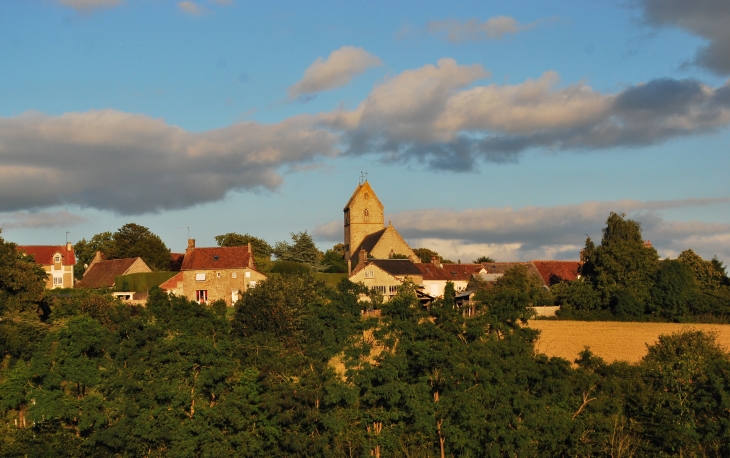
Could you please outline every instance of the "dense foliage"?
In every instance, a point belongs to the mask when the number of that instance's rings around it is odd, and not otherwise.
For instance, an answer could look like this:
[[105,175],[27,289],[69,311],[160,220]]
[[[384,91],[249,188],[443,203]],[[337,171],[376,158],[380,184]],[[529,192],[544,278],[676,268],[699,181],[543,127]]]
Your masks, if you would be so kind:
[[82,239],[74,245],[76,257],[76,264],[74,268],[74,274],[77,279],[82,278],[86,265],[90,264],[95,255],[96,251],[100,251],[106,259],[117,259],[139,257],[154,271],[169,270],[171,265],[171,257],[169,248],[163,242],[160,237],[153,233],[146,227],[132,223],[128,223],[120,228],[114,233],[105,232],[94,235],[89,241]]
[[[245,292],[229,318],[224,302],[205,306],[153,289],[146,307],[129,307],[102,293],[78,290],[43,292],[34,285],[44,279],[26,275],[30,267],[9,243],[0,242],[0,266],[19,282],[2,284],[0,333],[3,362],[0,372],[0,456],[192,456],[398,456],[728,456],[730,444],[730,357],[708,336],[694,331],[662,338],[639,365],[608,364],[584,350],[575,364],[534,353],[536,332],[522,325],[531,314],[530,306],[544,300],[545,291],[526,269],[511,269],[491,288],[480,292],[470,318],[453,304],[454,286],[448,283],[444,297],[425,309],[407,284],[388,304],[346,279],[333,288],[308,275],[276,275]],[[681,277],[692,269],[672,264],[665,274]],[[382,312],[380,318],[363,318],[362,311],[376,305]]]
[[582,255],[584,263],[581,269],[582,278],[569,284],[564,283],[553,286],[550,290],[556,305],[561,305],[560,316],[564,318],[645,321],[669,321],[680,322],[703,321],[730,322],[730,291],[728,278],[723,263],[715,258],[711,261],[704,260],[690,249],[683,251],[676,260],[668,259],[660,260],[655,249],[642,240],[640,224],[615,213],[611,213],[607,220],[600,246],[596,247],[591,239],[587,239]]

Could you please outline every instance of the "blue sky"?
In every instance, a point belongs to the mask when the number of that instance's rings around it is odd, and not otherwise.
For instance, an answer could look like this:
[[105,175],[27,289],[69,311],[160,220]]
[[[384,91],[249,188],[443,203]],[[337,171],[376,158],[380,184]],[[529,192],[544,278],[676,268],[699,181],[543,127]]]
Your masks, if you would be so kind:
[[730,259],[730,131],[730,6],[723,0],[687,3],[679,0],[455,2],[277,2],[264,5],[238,0],[29,0],[0,3],[0,223],[4,238],[22,244],[53,244],[77,240],[133,222],[150,227],[176,252],[184,249],[188,230],[199,246],[213,246],[215,235],[230,232],[249,233],[272,242],[289,239],[289,233],[308,230],[323,250],[342,240],[341,211],[364,170],[386,208],[386,216],[414,247],[425,246],[462,263],[486,253],[499,260],[576,259],[587,233],[597,239],[610,211],[623,212],[637,220],[662,257],[673,257],[690,247],[706,258]]

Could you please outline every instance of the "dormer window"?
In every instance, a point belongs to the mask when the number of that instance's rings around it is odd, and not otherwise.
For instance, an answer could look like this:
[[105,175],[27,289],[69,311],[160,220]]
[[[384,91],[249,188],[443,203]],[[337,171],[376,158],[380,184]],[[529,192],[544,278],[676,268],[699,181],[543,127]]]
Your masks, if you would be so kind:
[[61,256],[60,254],[56,254],[54,257],[54,263],[57,264],[61,262]]
[[213,258],[215,261],[219,260],[219,256],[218,255],[214,255]]

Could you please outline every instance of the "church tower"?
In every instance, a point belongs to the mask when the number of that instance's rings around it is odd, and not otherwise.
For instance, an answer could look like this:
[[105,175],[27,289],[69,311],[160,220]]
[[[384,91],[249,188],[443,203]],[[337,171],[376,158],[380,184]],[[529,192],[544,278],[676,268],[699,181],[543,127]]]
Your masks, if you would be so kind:
[[344,230],[345,260],[350,261],[366,237],[384,229],[384,206],[373,191],[367,180],[358,185],[358,186],[350,199],[344,209]]

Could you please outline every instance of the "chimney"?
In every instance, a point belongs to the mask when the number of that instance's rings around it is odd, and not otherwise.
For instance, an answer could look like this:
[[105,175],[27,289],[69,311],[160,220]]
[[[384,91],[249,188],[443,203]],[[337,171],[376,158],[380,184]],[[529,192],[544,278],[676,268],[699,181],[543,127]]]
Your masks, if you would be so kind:
[[188,245],[186,251],[186,252],[191,251],[195,249],[195,239],[188,239]]
[[253,255],[251,242],[249,240],[247,247],[249,259],[248,262],[248,267],[252,269],[256,268],[255,267],[254,264],[254,259]]
[[72,246],[71,242],[67,242],[66,245],[66,249],[67,251],[71,251],[72,250]]
[[358,263],[355,268],[356,271],[358,271],[362,268],[364,268],[367,258],[367,254],[365,250],[361,249],[359,253],[358,259]]
[[432,256],[431,263],[435,265],[440,268],[441,267],[442,267],[441,261],[439,256]]

